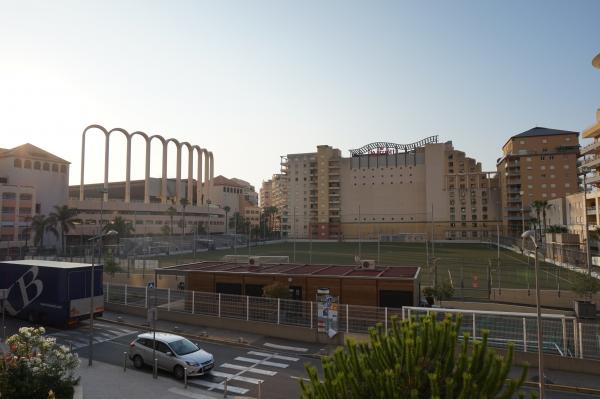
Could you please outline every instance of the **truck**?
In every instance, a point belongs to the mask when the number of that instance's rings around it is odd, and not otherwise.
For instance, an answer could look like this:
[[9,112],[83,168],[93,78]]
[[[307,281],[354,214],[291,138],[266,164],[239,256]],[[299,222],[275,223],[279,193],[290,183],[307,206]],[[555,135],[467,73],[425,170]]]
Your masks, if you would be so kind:
[[89,318],[92,303],[91,284],[92,268],[94,274],[93,305],[94,316],[101,316],[104,309],[103,286],[103,266],[83,263],[77,263],[41,260],[0,261],[0,290],[4,289],[7,294],[2,304],[3,309],[8,315],[37,323],[64,328],[77,326],[80,320]]

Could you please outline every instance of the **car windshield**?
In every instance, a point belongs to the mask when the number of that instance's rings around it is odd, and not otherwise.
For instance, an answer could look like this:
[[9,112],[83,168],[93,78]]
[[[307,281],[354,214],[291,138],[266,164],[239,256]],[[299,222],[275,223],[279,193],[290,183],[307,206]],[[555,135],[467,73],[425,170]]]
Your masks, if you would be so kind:
[[183,339],[169,343],[169,345],[174,352],[178,355],[185,355],[194,352],[198,351],[199,349],[195,344],[190,341],[186,339]]

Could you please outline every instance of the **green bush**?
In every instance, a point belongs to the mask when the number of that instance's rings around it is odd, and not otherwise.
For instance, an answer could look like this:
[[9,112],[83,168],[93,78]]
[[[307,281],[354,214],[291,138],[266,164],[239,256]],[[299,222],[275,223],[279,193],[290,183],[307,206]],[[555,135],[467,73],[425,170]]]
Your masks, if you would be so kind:
[[448,315],[440,322],[433,316],[425,316],[419,320],[400,321],[394,317],[391,330],[386,334],[381,325],[370,329],[370,342],[358,343],[348,339],[346,349],[339,347],[333,356],[322,358],[323,376],[319,376],[315,367],[310,364],[306,365],[309,382],[301,381],[302,397],[309,399],[357,399],[361,398],[380,399],[451,399],[510,398],[523,395],[517,392],[524,383],[527,373],[527,365],[523,366],[519,380],[506,380],[513,365],[513,345],[509,343],[507,357],[503,358],[488,348],[487,339],[488,333],[484,332],[481,340],[472,341],[466,332],[459,342],[461,318]]

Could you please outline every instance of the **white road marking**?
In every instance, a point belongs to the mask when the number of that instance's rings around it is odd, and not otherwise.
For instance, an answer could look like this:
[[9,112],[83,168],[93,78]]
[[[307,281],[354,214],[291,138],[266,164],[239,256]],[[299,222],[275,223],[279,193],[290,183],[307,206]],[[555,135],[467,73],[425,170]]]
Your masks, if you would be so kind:
[[233,360],[244,362],[253,363],[268,366],[282,368],[287,368],[288,364],[272,362],[264,360],[251,358],[243,357],[237,357]]
[[[200,379],[196,379],[192,381],[191,380],[190,385],[200,385],[208,388],[213,389],[224,391],[224,385],[221,383],[219,384]],[[228,382],[227,387],[227,392],[235,393],[240,394],[245,394],[250,390],[238,387],[231,386]]]
[[294,362],[299,360],[299,358],[284,356],[274,354],[259,352],[253,351],[249,351],[248,354],[258,356],[269,357],[274,359],[290,361],[294,361]]
[[307,378],[294,376],[290,376],[290,378],[298,380],[303,380],[309,382],[310,382],[310,379]]
[[235,375],[233,374],[216,371],[212,370],[211,374],[215,376],[225,378],[229,380],[236,380],[245,382],[253,384],[258,384],[264,380],[262,380],[257,379],[248,377],[244,377],[240,375]]
[[308,352],[307,348],[288,346],[280,345],[269,343],[268,342],[263,344],[263,346],[265,346],[276,349],[293,351],[298,352]]
[[194,399],[214,399],[214,396],[208,396],[203,394],[190,392],[191,391],[179,388],[173,387],[168,389],[169,392],[179,395]]
[[223,363],[225,364],[220,365],[220,367],[249,372],[257,374],[265,375],[270,376],[274,376],[278,373],[274,371],[260,369],[255,367],[250,367],[237,365],[228,363]]

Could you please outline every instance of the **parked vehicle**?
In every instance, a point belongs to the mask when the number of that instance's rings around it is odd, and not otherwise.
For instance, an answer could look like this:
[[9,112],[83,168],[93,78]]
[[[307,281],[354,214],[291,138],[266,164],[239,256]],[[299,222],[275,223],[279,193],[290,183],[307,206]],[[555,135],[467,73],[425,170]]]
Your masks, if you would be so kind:
[[[39,323],[61,327],[71,327],[77,325],[80,320],[89,318],[91,301],[91,264],[38,260],[0,261],[0,289],[8,289],[8,295],[4,307],[8,315]],[[103,265],[95,265],[94,270],[94,315],[101,315],[104,309],[103,294]]]
[[165,333],[155,333],[155,341],[153,338],[153,333],[143,333],[130,343],[129,356],[136,368],[142,368],[146,365],[153,366],[153,351],[156,355],[158,369],[159,368],[173,373],[177,379],[183,379],[187,367],[187,376],[202,376],[214,367],[214,359],[213,355],[205,351],[187,339],[177,335]]

